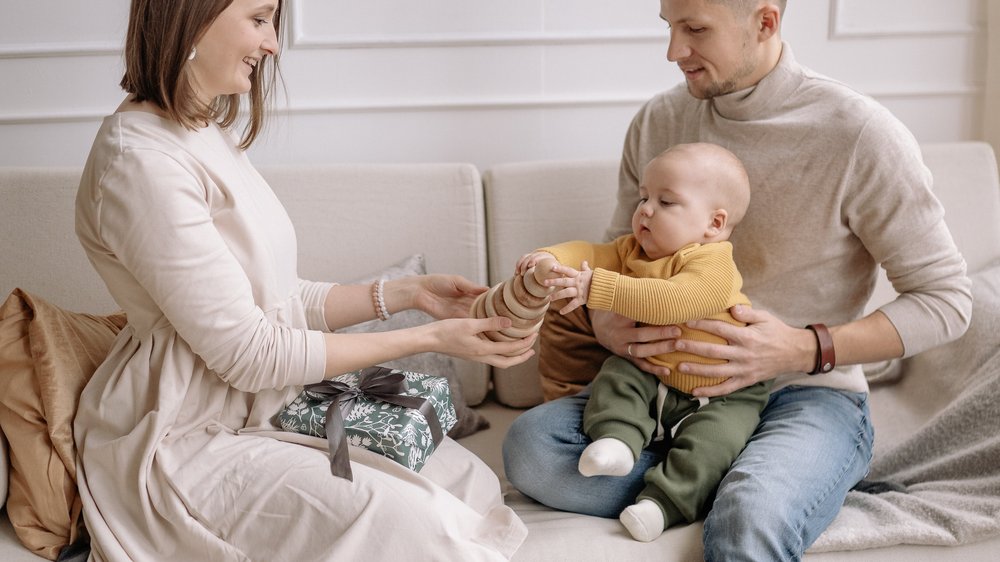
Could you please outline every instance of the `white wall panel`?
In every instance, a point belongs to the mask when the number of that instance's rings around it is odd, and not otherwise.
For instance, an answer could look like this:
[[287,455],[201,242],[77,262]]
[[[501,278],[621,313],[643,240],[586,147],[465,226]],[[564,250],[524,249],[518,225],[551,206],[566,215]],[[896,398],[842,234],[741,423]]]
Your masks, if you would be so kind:
[[426,39],[500,35],[537,29],[542,19],[542,10],[537,0],[509,0],[502,2],[458,2],[451,0],[423,0],[419,2],[402,2],[390,0],[368,0],[361,2],[350,0],[329,0],[321,2],[305,0],[291,0],[291,19],[296,25],[295,44],[335,43],[340,41],[381,39],[391,43],[394,37],[410,38],[415,41]]
[[601,0],[525,0],[457,2],[453,0],[426,0],[418,3],[378,0],[363,3],[346,0],[315,2],[292,0],[290,17],[292,33],[291,41],[294,47],[366,48],[431,45],[471,46],[489,44],[530,44],[603,41],[631,41],[648,37],[658,30],[655,16],[658,12],[658,4],[643,0],[620,0],[614,3]]
[[[470,162],[484,169],[493,163],[541,159],[616,158],[620,153],[626,127],[641,100],[632,103],[612,104],[555,104],[429,109],[406,111],[296,112],[276,118],[268,137],[251,148],[251,158],[258,164],[334,162],[390,162],[453,161]],[[309,138],[312,142],[300,142],[303,137]]]
[[976,30],[984,20],[984,3],[967,1],[913,0],[831,0],[831,37],[835,39],[845,39],[862,36],[891,36],[895,35],[924,37],[934,35],[967,34]]
[[78,51],[106,50],[119,48],[126,28],[129,2],[120,0],[97,0],[77,1],[55,0],[3,0],[0,5],[0,56],[10,55],[55,53],[66,54]]
[[324,101],[359,100],[387,102],[393,100],[404,106],[413,101],[446,98],[475,99],[505,97],[537,91],[540,85],[541,59],[539,47],[518,47],[508,48],[487,47],[455,49],[435,47],[397,50],[376,49],[372,50],[324,51],[319,50],[289,51],[282,62],[284,79],[290,100],[316,106]]
[[982,138],[982,96],[969,93],[945,93],[938,95],[898,95],[876,96],[877,100],[884,104],[895,116],[905,123],[917,139],[922,142],[932,142]]
[[[667,25],[658,18],[658,2],[651,0],[424,0],[418,3],[395,0],[290,0],[282,67],[288,95],[277,102],[277,117],[252,155],[258,163],[349,161],[470,161],[482,167],[509,160],[616,157],[631,115],[645,98],[682,80],[675,66],[665,60]],[[921,141],[966,140],[981,135],[985,31],[982,24],[986,0],[812,0],[789,3],[783,32],[801,63],[874,96],[904,121]],[[124,0],[0,0],[0,77],[0,165],[82,165],[101,116],[112,111],[123,97],[117,86],[122,71],[120,52],[129,3]]]
[[122,74],[121,55],[117,53],[109,55],[86,55],[67,57],[35,57],[0,59],[0,76],[5,76],[4,84],[0,91],[0,123],[14,119],[50,118],[65,115],[102,115],[109,111],[109,103],[116,99],[121,100],[124,95],[118,85]]

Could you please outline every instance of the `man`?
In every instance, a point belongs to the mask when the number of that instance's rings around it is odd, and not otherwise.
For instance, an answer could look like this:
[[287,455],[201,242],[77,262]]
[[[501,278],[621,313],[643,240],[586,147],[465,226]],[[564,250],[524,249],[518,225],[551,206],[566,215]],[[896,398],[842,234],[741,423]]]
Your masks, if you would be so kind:
[[[873,444],[862,363],[911,355],[961,336],[971,315],[971,295],[965,265],[943,220],[943,209],[930,190],[932,181],[912,134],[883,107],[846,86],[802,67],[779,36],[784,0],[661,0],[661,16],[671,27],[667,58],[683,70],[686,83],[651,98],[637,113],[627,132],[621,166],[618,203],[607,238],[627,232],[628,220],[638,201],[638,177],[646,163],[670,145],[691,142],[713,142],[730,150],[744,162],[751,182],[751,204],[743,223],[731,240],[746,292],[755,308],[735,307],[731,312],[746,328],[703,319],[690,325],[727,339],[728,345],[681,340],[677,327],[639,326],[609,313],[570,317],[548,316],[542,334],[541,375],[548,388],[582,389],[597,368],[569,368],[575,357],[562,356],[554,336],[565,322],[590,322],[605,351],[627,358],[650,374],[669,374],[645,358],[676,349],[725,361],[722,365],[680,364],[680,371],[708,377],[730,377],[726,383],[695,390],[695,396],[720,396],[763,380],[774,379],[774,389],[755,433],[719,487],[704,530],[706,560],[797,560],[834,518],[848,492],[867,472]],[[588,443],[579,426],[588,391],[553,400],[519,416],[504,443],[505,474],[520,491],[553,508],[615,518],[643,486],[643,472],[664,458],[662,447],[645,449],[629,476],[583,478],[576,470],[579,454]],[[901,296],[869,315],[863,313],[881,264]]]

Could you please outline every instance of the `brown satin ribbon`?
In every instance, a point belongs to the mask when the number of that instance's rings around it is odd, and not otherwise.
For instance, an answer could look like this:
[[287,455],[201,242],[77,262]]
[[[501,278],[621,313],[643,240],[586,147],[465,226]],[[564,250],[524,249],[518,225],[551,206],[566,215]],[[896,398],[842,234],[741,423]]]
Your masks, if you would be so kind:
[[419,410],[427,421],[436,447],[444,437],[441,425],[430,401],[419,397],[406,395],[405,378],[402,373],[383,367],[364,368],[359,374],[357,386],[351,386],[341,381],[327,380],[303,386],[305,390],[324,396],[332,402],[326,411],[325,428],[330,451],[331,472],[336,476],[353,481],[353,475],[350,466],[344,420],[352,410],[358,398],[362,397],[408,408]]

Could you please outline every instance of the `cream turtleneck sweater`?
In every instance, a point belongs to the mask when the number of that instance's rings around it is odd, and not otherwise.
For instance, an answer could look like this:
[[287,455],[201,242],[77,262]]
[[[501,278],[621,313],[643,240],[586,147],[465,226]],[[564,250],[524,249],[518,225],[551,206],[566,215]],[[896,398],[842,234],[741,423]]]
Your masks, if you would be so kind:
[[[748,213],[731,238],[738,267],[744,278],[744,291],[759,309],[769,311],[793,327],[820,322],[836,326],[862,317],[881,263],[900,296],[881,308],[897,330],[909,356],[962,335],[971,315],[971,292],[964,262],[945,224],[943,208],[931,192],[933,180],[913,136],[888,110],[850,87],[800,66],[786,43],[777,66],[756,86],[709,100],[694,99],[682,84],[653,98],[640,109],[628,129],[623,153],[617,206],[606,239],[630,232],[630,219],[638,200],[638,181],[645,164],[670,145],[700,141],[716,143],[728,149],[743,161],[751,181],[752,195]],[[860,365],[839,367],[825,376],[791,372],[778,377],[775,389],[791,384],[820,385],[861,392],[868,389]]]

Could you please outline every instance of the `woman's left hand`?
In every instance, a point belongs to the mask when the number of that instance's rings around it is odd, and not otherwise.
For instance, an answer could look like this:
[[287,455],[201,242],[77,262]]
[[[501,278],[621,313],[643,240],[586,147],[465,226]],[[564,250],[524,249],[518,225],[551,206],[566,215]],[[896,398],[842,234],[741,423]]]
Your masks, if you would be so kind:
[[416,278],[420,290],[414,295],[414,307],[423,311],[438,319],[469,317],[470,308],[476,297],[489,289],[458,275],[428,274]]

